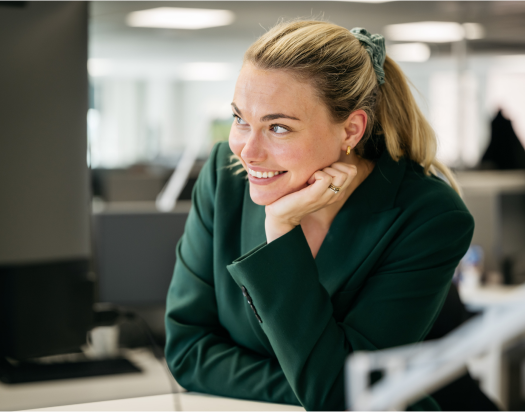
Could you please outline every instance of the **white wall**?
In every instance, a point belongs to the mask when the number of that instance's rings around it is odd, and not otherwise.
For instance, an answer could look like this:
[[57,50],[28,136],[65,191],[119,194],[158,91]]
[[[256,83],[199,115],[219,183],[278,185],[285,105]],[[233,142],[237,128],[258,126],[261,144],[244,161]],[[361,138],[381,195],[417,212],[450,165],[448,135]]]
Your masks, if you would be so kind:
[[[90,131],[91,163],[93,167],[124,167],[137,162],[155,162],[170,165],[175,164],[189,141],[196,139],[206,142],[202,147],[201,156],[206,157],[209,150],[210,125],[212,120],[231,116],[230,106],[236,79],[241,64],[225,62],[204,62],[204,72],[201,64],[160,62],[140,63],[135,71],[129,69],[136,63],[128,60],[107,63],[113,67],[107,74],[91,76],[91,81],[95,91],[95,112],[93,116],[96,120]],[[184,77],[196,78],[197,80],[189,80]],[[199,80],[207,78],[211,76],[211,80]],[[196,72],[201,68],[201,74]]]

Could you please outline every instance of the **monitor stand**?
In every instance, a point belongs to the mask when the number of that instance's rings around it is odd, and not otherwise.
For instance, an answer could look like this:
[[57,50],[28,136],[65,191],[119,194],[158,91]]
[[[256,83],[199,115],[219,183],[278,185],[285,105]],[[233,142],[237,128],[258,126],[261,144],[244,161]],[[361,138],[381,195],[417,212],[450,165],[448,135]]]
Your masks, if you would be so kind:
[[35,382],[64,379],[68,379],[89,377],[130,373],[141,373],[142,371],[128,360],[124,358],[110,358],[112,359],[88,360],[73,362],[47,363],[25,362],[18,362],[15,364],[5,359],[0,359],[0,379],[3,383],[12,384]]

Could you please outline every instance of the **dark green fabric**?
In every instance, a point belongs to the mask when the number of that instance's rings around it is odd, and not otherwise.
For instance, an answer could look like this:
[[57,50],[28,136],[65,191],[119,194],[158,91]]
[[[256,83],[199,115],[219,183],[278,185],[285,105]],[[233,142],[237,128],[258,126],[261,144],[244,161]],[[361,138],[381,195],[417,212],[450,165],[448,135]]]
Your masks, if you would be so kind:
[[[188,390],[238,398],[300,405],[309,410],[344,410],[343,368],[346,357],[354,350],[372,350],[422,341],[438,315],[447,293],[454,269],[470,244],[474,225],[473,219],[458,195],[442,180],[424,175],[422,167],[411,161],[393,161],[386,151],[380,158],[373,171],[350,197],[336,217],[315,259],[312,255],[300,226],[270,244],[266,244],[264,226],[265,208],[252,203],[249,194],[249,184],[244,174],[235,174],[229,166],[231,152],[226,142],[215,146],[199,177],[193,193],[193,206],[187,221],[185,233],[177,247],[177,261],[167,300],[166,327],[167,335],[166,356],[168,364],[177,381]],[[437,405],[428,397],[411,407],[420,410],[436,409]],[[262,321],[259,323],[241,291],[240,286],[245,286]]]

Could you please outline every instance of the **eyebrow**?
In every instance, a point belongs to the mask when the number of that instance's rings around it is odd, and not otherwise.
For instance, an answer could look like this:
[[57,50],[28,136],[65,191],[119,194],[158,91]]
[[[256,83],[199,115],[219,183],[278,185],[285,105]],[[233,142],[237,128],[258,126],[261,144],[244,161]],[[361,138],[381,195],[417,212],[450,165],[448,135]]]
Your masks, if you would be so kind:
[[[274,114],[270,114],[263,116],[260,120],[261,122],[265,122],[281,118],[284,118],[301,121],[298,118],[281,113],[276,113]],[[236,103],[231,103],[231,105],[238,114],[238,115],[242,116],[242,114],[240,110],[235,104]]]

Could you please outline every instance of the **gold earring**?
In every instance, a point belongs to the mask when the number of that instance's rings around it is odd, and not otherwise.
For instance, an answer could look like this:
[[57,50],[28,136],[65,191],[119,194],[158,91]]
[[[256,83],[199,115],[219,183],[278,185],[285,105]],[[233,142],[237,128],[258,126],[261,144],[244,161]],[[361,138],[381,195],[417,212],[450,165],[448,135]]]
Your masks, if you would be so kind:
[[351,151],[352,147],[351,149],[351,146],[348,146],[346,150],[346,155],[350,155]]

